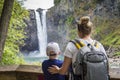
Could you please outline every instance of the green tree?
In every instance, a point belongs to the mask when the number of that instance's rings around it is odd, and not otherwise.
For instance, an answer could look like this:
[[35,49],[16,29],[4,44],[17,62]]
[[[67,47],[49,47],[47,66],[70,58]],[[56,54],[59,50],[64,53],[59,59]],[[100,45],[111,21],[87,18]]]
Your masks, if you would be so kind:
[[8,28],[11,16],[13,6],[14,0],[5,0],[4,3],[1,16],[0,21],[0,59],[1,59],[4,48],[4,46],[7,35]]
[[19,54],[19,46],[22,45],[23,45],[23,38],[25,38],[25,37],[24,33],[25,34],[24,30],[26,25],[24,21],[24,19],[27,19],[29,14],[27,10],[21,7],[21,5],[16,1],[15,0],[14,5],[11,18],[8,30],[7,38],[5,43],[4,50],[2,57],[2,59],[0,63],[1,65],[8,64],[19,64],[24,62],[23,58],[18,56]]

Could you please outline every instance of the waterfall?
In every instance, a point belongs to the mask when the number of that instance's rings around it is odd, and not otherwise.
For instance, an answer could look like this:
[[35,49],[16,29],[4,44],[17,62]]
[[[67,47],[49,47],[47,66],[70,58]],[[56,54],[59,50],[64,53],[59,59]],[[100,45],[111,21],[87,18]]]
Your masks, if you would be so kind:
[[[25,61],[29,63],[30,61],[30,63],[33,62],[39,61],[41,62],[47,58],[46,53],[47,39],[47,35],[46,20],[46,15],[47,9],[48,9],[54,6],[54,0],[33,0],[35,1],[29,0],[25,0],[23,6],[24,7],[27,9],[31,9],[35,11],[36,18],[37,30],[38,42],[39,48],[39,52],[38,50],[32,51],[28,53],[24,52],[23,55],[24,53],[24,57]],[[39,9],[41,9],[40,13],[39,10]]]
[[36,19],[37,29],[38,41],[39,45],[39,49],[40,55],[38,56],[42,57],[45,57],[46,56],[46,52],[47,40],[47,34],[46,21],[46,14],[47,10],[43,10],[40,15],[39,12],[35,11]]

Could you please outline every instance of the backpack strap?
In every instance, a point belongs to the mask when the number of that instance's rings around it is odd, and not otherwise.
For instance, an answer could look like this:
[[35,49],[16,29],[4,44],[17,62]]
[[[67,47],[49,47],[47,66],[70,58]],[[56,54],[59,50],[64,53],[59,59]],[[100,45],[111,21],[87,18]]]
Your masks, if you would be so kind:
[[99,48],[99,44],[95,39],[95,42],[92,44],[97,48]]
[[76,39],[75,40],[81,47],[85,46],[83,42]]
[[[75,45],[77,49],[79,49],[84,46],[86,45],[81,41],[77,39],[73,39],[75,40],[70,40],[70,42],[71,42]],[[99,48],[99,44],[95,39],[95,43],[94,41],[92,45],[96,47],[97,48]]]
[[[75,40],[70,40],[70,42],[72,42],[76,47],[78,49],[82,48],[82,47],[86,45],[81,41],[77,39],[73,39]],[[71,65],[72,70],[71,71],[71,77],[72,75],[71,80],[82,80],[82,76],[80,75],[75,75],[73,71],[73,67]]]
[[70,42],[71,42],[75,45],[77,49],[79,49],[84,46],[84,43],[76,39],[74,40],[70,40]]

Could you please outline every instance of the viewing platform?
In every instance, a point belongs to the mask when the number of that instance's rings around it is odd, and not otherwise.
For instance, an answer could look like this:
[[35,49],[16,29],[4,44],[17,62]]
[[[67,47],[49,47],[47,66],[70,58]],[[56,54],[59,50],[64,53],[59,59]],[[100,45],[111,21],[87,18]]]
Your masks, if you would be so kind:
[[[41,66],[31,65],[11,65],[7,66],[0,66],[0,80],[44,80],[44,75],[41,69]],[[110,80],[120,80],[120,68],[111,68],[110,71]],[[68,80],[67,75],[66,76],[66,80]]]

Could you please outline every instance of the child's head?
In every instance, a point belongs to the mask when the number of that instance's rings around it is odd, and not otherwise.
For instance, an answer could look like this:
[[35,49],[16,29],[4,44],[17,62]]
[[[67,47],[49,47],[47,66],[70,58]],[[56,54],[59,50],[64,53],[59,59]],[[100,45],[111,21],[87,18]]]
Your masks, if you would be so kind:
[[54,42],[49,42],[51,43],[48,43],[46,50],[47,56],[51,57],[56,56],[59,54],[60,54],[60,49],[58,43]]

